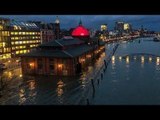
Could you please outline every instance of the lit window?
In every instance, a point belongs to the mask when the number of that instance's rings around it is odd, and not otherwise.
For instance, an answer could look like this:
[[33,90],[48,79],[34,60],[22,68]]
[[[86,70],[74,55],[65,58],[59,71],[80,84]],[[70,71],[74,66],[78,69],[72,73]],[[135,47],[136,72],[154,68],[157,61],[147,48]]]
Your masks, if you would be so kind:
[[18,37],[15,37],[15,40],[18,40]]
[[3,26],[1,24],[0,26],[0,30],[3,30]]
[[18,32],[13,33],[16,35],[18,35]]
[[16,51],[16,54],[19,54],[19,51]]

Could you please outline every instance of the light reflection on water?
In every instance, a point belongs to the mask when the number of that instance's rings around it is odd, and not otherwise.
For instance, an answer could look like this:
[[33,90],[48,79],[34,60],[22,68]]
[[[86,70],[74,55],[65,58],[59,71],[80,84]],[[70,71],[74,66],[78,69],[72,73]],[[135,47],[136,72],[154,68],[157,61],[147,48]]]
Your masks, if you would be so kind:
[[[87,69],[82,75],[74,77],[65,77],[45,76],[18,76],[21,74],[21,70],[12,71],[8,74],[12,74],[12,75],[16,73],[17,77],[17,79],[14,83],[12,80],[14,86],[10,86],[9,90],[7,94],[11,94],[8,98],[7,95],[5,100],[0,99],[0,104],[6,104],[10,105],[14,104],[23,105],[32,105],[30,104],[37,105],[41,105],[54,104],[58,105],[65,104],[63,105],[74,104],[78,104],[81,99],[81,98],[86,96],[85,91],[89,89],[87,89],[87,85],[90,81],[90,79],[85,79],[89,76],[92,76],[92,73],[96,71],[103,64],[103,60],[105,56],[105,53],[102,53],[100,57],[102,58],[98,58],[94,66],[90,65]],[[15,89],[14,91],[12,90]]]
[[[157,56],[134,54],[132,53],[144,53],[155,54],[160,50],[160,46],[155,43],[148,41],[143,40],[140,43],[136,41],[129,43],[129,42],[121,44],[115,54],[112,58],[110,63],[107,68],[107,70],[104,74],[104,78],[101,82],[96,90],[95,99],[91,102],[94,104],[139,104],[141,103],[148,104],[159,103],[160,99],[158,96],[160,92],[160,86],[159,88],[160,80],[160,60]],[[88,89],[88,83],[90,82],[90,79],[87,79],[87,76],[91,76],[96,73],[97,69],[101,67],[105,55],[109,55],[115,44],[106,45],[106,52],[101,55],[101,59],[97,59],[95,66],[90,65],[87,71],[83,73],[83,75],[75,77],[69,78],[64,77],[42,76],[24,76],[20,83],[22,83],[13,91],[13,89],[11,93],[10,99],[3,103],[8,104],[18,104],[23,105],[34,104],[38,104],[42,105],[51,104],[61,105],[62,104],[66,105],[75,104],[79,104],[80,98],[84,97],[86,100],[86,93],[85,93]],[[11,73],[13,78],[14,73]],[[149,47],[153,45],[155,47]],[[9,72],[5,74],[10,74]],[[125,57],[125,55],[129,55]],[[159,54],[156,55],[160,56]]]
[[[144,40],[140,42],[134,41],[133,43],[121,44],[120,45],[114,56],[116,56],[115,61],[111,63],[108,67],[106,74],[105,72],[103,83],[98,88],[96,92],[97,93],[95,98],[93,99],[92,103],[98,105],[155,105],[160,104],[160,99],[159,95],[160,91],[160,85],[159,87],[160,81],[160,53],[157,53],[157,51],[160,51],[160,45],[152,41],[145,41],[145,39],[142,39]],[[122,59],[119,59],[120,56],[122,56]]]

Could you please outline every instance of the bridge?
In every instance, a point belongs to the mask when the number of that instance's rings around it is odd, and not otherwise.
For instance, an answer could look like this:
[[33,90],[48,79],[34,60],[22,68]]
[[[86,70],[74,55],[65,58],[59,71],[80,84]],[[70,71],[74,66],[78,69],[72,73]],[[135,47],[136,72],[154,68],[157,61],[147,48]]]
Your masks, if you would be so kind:
[[122,56],[122,58],[124,58],[130,56],[132,57],[137,56],[143,56],[156,57],[160,57],[160,55],[153,54],[147,53],[130,53],[132,54],[127,54]]

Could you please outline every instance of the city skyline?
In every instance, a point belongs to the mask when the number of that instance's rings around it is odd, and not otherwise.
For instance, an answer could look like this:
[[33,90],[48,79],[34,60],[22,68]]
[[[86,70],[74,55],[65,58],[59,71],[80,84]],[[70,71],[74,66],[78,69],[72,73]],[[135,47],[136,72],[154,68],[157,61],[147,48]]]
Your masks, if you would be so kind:
[[160,26],[159,19],[160,21],[160,16],[158,15],[0,15],[0,17],[3,17],[17,20],[18,21],[28,21],[30,20],[48,22],[54,22],[56,18],[56,16],[59,16],[60,21],[62,30],[63,29],[68,29],[73,28],[77,26],[81,18],[83,24],[88,28],[95,29],[100,29],[100,25],[102,24],[106,24],[108,25],[108,29],[111,30],[113,29],[116,21],[122,21],[126,22],[131,23],[134,29],[137,29],[141,27],[142,24],[144,27],[145,28],[150,29],[148,30],[160,31],[159,24]]

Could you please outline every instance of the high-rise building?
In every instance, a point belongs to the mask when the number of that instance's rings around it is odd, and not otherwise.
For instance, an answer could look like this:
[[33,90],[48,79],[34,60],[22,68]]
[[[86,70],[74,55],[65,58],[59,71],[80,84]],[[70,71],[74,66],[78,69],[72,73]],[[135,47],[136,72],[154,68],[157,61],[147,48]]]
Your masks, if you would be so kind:
[[122,32],[124,28],[124,22],[116,22],[115,25],[115,30],[120,31],[118,32]]
[[117,34],[122,35],[122,33],[128,33],[132,31],[132,28],[131,24],[122,22],[116,22],[115,25],[115,30],[119,33]]
[[7,58],[11,58],[11,48],[10,37],[9,26],[10,20],[5,18],[0,18],[0,60],[7,59]]
[[131,24],[127,23],[124,23],[124,31],[128,33],[132,31],[132,27]]
[[103,31],[107,31],[107,24],[103,24],[102,23],[101,28],[102,33]]

